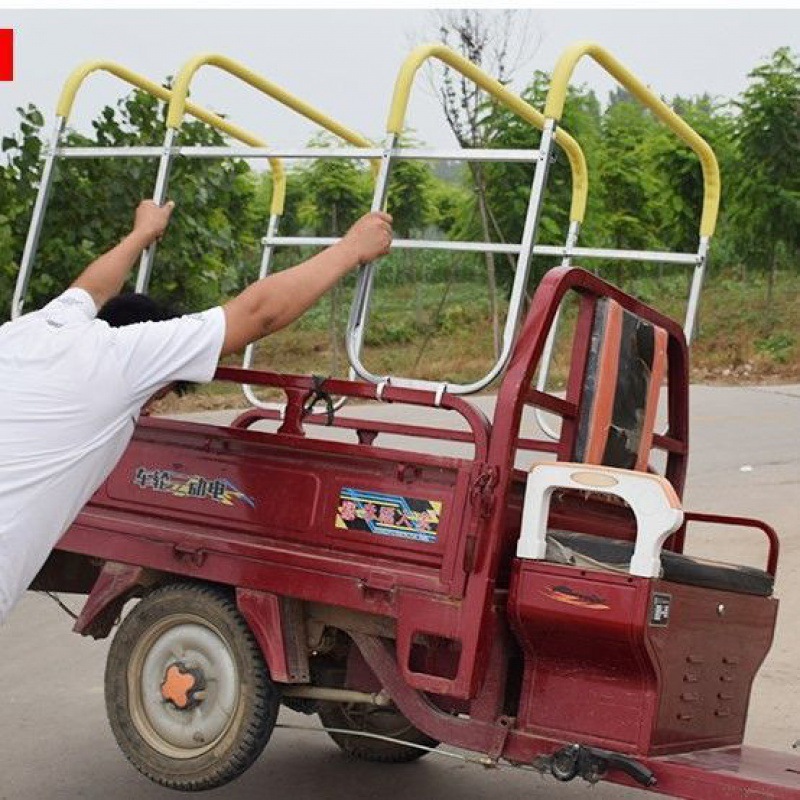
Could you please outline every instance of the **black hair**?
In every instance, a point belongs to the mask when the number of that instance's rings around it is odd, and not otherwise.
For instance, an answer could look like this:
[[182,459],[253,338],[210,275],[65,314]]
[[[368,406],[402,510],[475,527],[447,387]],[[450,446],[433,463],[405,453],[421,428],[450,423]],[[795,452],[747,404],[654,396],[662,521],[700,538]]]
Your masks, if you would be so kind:
[[[120,327],[150,321],[160,322],[182,316],[182,313],[173,307],[155,300],[147,295],[134,292],[124,292],[110,299],[100,308],[97,314],[97,319],[104,321],[111,327]],[[183,396],[195,388],[195,384],[187,381],[176,381],[172,388],[178,396]]]
[[182,315],[181,312],[146,295],[134,292],[127,292],[118,295],[107,301],[98,311],[97,318],[106,322],[112,327],[119,327],[149,321],[162,321],[171,319]]

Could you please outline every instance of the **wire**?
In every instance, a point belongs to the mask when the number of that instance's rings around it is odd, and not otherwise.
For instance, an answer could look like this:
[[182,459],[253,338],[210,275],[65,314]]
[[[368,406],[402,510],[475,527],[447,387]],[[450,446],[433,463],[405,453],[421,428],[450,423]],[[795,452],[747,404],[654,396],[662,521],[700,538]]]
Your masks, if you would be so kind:
[[274,727],[292,730],[320,733],[333,733],[351,736],[358,736],[401,745],[407,747],[424,751],[439,756],[477,764],[486,768],[498,768],[498,762],[486,756],[470,756],[406,741],[392,737],[368,732],[340,728],[314,727],[284,723],[279,723]]
[[67,614],[74,620],[78,620],[78,614],[74,613],[60,598],[57,594],[47,591],[42,591],[41,593],[49,597]]

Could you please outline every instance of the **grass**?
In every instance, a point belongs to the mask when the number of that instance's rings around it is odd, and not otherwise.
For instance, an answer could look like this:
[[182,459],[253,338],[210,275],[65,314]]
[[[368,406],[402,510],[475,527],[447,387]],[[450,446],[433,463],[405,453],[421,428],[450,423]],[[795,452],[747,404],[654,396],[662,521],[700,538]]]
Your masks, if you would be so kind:
[[[489,370],[493,352],[489,303],[485,287],[475,281],[383,284],[378,279],[361,360],[371,372],[464,383],[475,380]],[[758,276],[745,282],[732,274],[711,275],[704,286],[699,319],[699,334],[692,346],[691,376],[692,382],[719,383],[766,382],[787,383],[800,381],[800,275],[782,274],[778,276],[771,308],[766,303],[766,280]],[[336,295],[324,299],[293,326],[261,341],[256,350],[255,365],[271,371],[344,376],[348,372],[343,340],[353,287],[341,287]],[[675,319],[683,319],[688,288],[687,274],[671,272],[660,278],[627,279],[623,289]],[[170,400],[165,408],[214,408],[246,403],[237,388],[215,383],[182,400]],[[566,306],[552,373],[553,386],[563,382],[569,359],[568,347],[574,302]],[[331,319],[331,301],[336,305],[335,336]],[[501,328],[506,307],[502,307]]]

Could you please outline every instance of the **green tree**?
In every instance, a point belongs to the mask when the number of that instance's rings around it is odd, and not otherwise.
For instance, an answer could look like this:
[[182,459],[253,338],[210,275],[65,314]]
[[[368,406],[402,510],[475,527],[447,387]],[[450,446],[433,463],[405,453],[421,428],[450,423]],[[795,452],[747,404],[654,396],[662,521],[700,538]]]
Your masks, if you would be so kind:
[[[177,204],[168,235],[158,248],[151,289],[153,295],[190,309],[211,305],[237,289],[241,273],[257,258],[256,225],[252,207],[256,183],[247,164],[229,159],[218,161],[178,159],[173,167],[169,195]],[[90,260],[114,244],[129,228],[136,203],[153,192],[156,166],[151,159],[81,159],[58,162],[26,304],[26,308],[35,308],[66,287]],[[8,159],[2,174],[1,199],[14,198],[3,205],[8,211],[0,221],[0,247],[10,247],[15,257],[5,262],[15,278],[40,175],[42,114],[32,106],[21,110],[20,129],[15,135],[4,137],[2,145]],[[161,142],[164,134],[164,108],[158,100],[136,90],[113,107],[105,107],[93,122],[94,135],[90,137],[71,131],[65,135],[66,144],[86,146],[120,146]],[[181,144],[222,145],[225,137],[201,122],[187,121],[181,129]],[[9,301],[2,297],[2,313],[6,317]],[[11,293],[4,280],[4,292]]]
[[796,257],[800,233],[800,91],[800,64],[797,56],[787,46],[776,50],[768,62],[757,67],[749,74],[750,84],[736,105],[739,110],[735,133],[741,164],[735,195],[734,217],[737,233],[737,241],[744,255],[756,268],[769,271],[768,300],[771,301],[775,275],[781,255]]
[[[433,175],[429,163],[418,161],[399,160],[392,166],[387,199],[387,211],[392,214],[394,232],[397,237],[408,238],[420,233],[433,218],[431,203],[431,190]],[[399,263],[401,271],[399,283],[414,282],[416,292],[415,301],[415,317],[418,328],[422,325],[422,298],[426,289],[421,285],[424,281],[424,265],[420,276],[420,262],[414,250],[403,250],[395,253],[393,259],[396,270]],[[418,147],[420,143],[407,136],[401,140],[401,147]]]
[[[657,234],[658,246],[662,249],[689,252],[696,250],[699,242],[699,227],[704,191],[703,175],[698,157],[665,126],[659,125],[645,145],[648,161],[657,174],[660,188],[651,204],[657,207],[655,215],[658,220]],[[671,105],[676,112],[709,143],[716,154],[723,178],[729,178],[735,162],[733,138],[733,119],[729,112],[729,104],[716,102],[706,94],[695,98],[674,98]],[[729,205],[730,179],[723,179],[721,209]]]
[[[500,162],[484,166],[487,177],[487,195],[492,215],[504,241],[517,242],[521,240],[534,170],[533,165]],[[551,168],[546,189],[538,237],[540,243],[563,244],[566,237],[572,188],[569,164],[564,154],[560,154]],[[594,93],[584,85],[569,88],[562,126],[579,141],[586,154],[590,176],[596,167],[601,120],[599,103]],[[508,109],[492,104],[487,111],[486,124],[491,129],[490,144],[499,148],[537,148],[541,133]],[[537,71],[531,83],[522,93],[522,97],[535,108],[542,109],[550,81],[548,73]],[[598,216],[599,200],[596,192],[590,195],[584,235],[590,235]],[[537,281],[549,264],[535,262],[532,277]],[[511,280],[511,274],[503,275],[504,280]]]
[[[510,82],[526,44],[527,18],[515,11],[488,12],[477,10],[463,10],[441,14],[439,22],[439,36],[442,42],[455,50],[501,83]],[[483,148],[487,146],[490,134],[485,112],[486,100],[481,89],[463,76],[444,66],[436,75],[434,82],[441,106],[452,132],[461,147]],[[498,225],[492,221],[492,212],[487,197],[488,186],[483,163],[471,161],[467,165],[472,181],[482,240],[490,243],[498,232]],[[490,313],[495,354],[500,352],[500,331],[497,284],[497,272],[494,255],[488,251],[485,256],[490,303]],[[512,52],[520,40],[519,53]],[[514,270],[513,258],[508,262]]]

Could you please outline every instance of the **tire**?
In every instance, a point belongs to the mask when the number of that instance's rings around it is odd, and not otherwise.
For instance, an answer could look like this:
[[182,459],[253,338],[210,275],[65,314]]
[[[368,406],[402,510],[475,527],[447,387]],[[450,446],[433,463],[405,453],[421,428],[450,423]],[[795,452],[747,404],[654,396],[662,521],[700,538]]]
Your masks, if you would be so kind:
[[106,665],[105,690],[107,713],[116,740],[128,760],[149,779],[168,788],[189,791],[205,790],[224,785],[242,774],[262,752],[275,726],[280,700],[256,641],[228,593],[215,588],[189,583],[174,584],[155,590],[135,606],[122,623],[112,643]]
[[[357,704],[324,702],[319,704],[318,714],[324,727],[358,731],[387,736],[434,749],[439,743],[417,729],[396,709]],[[409,763],[427,755],[428,751],[396,743],[363,736],[350,736],[346,734],[328,731],[330,737],[348,755],[366,761],[382,763]]]

